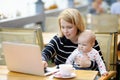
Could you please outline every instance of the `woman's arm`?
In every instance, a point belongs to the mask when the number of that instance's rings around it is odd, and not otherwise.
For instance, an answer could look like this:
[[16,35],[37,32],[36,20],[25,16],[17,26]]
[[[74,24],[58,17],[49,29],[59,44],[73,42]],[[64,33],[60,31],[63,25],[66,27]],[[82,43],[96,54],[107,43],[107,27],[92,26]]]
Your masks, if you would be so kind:
[[47,46],[45,46],[45,47],[42,51],[42,60],[47,62],[51,59],[53,59],[51,58],[55,55],[56,49],[56,42],[55,44],[56,38],[55,37],[57,36],[53,37],[53,39],[49,42]]

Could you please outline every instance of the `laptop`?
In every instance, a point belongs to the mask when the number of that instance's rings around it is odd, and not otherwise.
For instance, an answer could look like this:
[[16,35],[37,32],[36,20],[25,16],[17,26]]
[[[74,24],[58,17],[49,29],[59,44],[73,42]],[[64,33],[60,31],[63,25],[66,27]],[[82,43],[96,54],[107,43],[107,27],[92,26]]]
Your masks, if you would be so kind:
[[54,73],[58,71],[58,69],[54,68],[56,67],[52,68],[45,68],[48,70],[45,70],[43,65],[42,62],[41,51],[39,46],[34,44],[27,44],[21,43],[7,42],[3,42],[2,45],[3,51],[5,58],[6,64],[9,70],[12,71],[18,72],[31,74],[35,75],[46,76]]

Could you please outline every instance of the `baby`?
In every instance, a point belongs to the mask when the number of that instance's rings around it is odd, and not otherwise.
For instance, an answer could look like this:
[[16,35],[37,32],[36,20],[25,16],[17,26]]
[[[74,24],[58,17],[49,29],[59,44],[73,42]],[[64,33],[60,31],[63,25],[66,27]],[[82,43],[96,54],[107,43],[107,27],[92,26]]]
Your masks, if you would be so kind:
[[84,56],[87,56],[88,58],[89,59],[93,61],[97,61],[95,62],[97,63],[100,74],[103,76],[107,75],[109,73],[106,71],[106,67],[97,50],[96,51],[93,47],[95,43],[96,38],[94,33],[90,30],[86,30],[80,34],[78,38],[78,48],[73,51],[73,53],[71,53],[71,54],[66,61],[67,64],[73,64],[74,67],[78,69],[82,69],[80,65],[78,65],[75,59],[76,59],[76,57],[82,58],[80,57]]

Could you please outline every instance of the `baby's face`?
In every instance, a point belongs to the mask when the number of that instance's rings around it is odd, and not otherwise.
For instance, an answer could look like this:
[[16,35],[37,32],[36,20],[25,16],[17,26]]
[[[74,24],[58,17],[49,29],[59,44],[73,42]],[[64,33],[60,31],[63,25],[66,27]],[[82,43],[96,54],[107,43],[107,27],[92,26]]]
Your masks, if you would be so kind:
[[79,51],[82,51],[83,53],[87,53],[91,51],[93,45],[89,42],[91,41],[86,38],[82,37],[78,39],[78,47]]

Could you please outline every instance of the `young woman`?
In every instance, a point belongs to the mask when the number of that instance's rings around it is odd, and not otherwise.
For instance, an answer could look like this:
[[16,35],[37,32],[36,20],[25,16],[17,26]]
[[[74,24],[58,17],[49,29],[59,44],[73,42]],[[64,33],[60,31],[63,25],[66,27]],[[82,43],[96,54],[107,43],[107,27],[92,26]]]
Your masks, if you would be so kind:
[[[54,62],[56,65],[63,64],[67,61],[66,60],[71,53],[77,48],[78,44],[78,35],[85,30],[85,26],[80,13],[77,9],[69,8],[61,12],[58,18],[60,30],[60,34],[59,35],[55,35],[53,38],[45,48],[43,49],[42,53],[42,57],[45,68],[46,67],[48,66],[47,62],[54,57]],[[87,67],[85,68],[89,67],[88,68],[90,67],[93,70],[97,70],[97,66],[98,67],[95,61],[93,61],[89,60],[85,55],[83,58],[82,56],[82,60],[76,59],[76,62],[81,63],[82,67]],[[95,41],[95,44],[93,48],[97,50],[99,53],[102,59],[103,59],[100,49],[100,48],[97,41]]]

